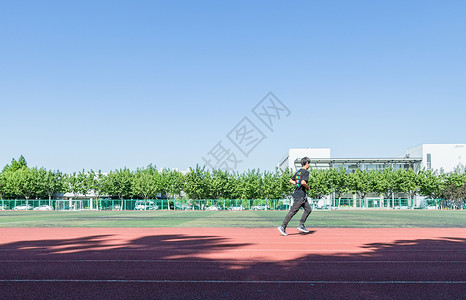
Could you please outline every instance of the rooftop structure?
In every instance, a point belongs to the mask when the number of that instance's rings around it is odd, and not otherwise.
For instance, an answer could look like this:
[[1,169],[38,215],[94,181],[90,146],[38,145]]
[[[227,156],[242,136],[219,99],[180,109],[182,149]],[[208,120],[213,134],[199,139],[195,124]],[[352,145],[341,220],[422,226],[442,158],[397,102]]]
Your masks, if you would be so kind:
[[406,150],[405,154],[397,157],[387,158],[331,158],[329,148],[318,148],[290,149],[288,153],[280,162],[278,166],[283,169],[288,167],[293,170],[297,170],[301,167],[300,160],[306,156],[310,158],[311,162],[311,168],[317,169],[340,168],[342,167],[353,172],[357,169],[370,171],[371,170],[382,170],[389,167],[396,169],[412,169],[416,172],[423,169],[432,170],[442,172],[451,172],[460,166],[466,166],[466,144],[422,144]]

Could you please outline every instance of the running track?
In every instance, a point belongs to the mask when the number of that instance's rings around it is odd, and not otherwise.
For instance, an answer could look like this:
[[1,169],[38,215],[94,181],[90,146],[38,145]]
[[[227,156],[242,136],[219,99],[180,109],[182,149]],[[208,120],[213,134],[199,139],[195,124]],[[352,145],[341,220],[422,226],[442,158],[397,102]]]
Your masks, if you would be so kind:
[[365,229],[319,228],[306,235],[300,234],[293,228],[288,228],[289,236],[282,237],[276,229],[210,228],[0,228],[0,299],[466,299],[466,228],[425,228]]

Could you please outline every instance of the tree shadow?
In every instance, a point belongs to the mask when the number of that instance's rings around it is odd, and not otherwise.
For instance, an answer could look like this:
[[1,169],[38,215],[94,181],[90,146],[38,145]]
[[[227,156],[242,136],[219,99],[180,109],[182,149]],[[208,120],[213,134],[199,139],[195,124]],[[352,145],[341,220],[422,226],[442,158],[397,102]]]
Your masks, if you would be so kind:
[[[298,299],[355,299],[459,299],[465,297],[466,251],[466,238],[446,237],[431,239],[400,240],[390,243],[370,243],[362,245],[355,251],[334,251],[303,255],[293,260],[270,260],[250,259],[254,243],[237,243],[228,238],[212,235],[165,234],[140,237],[122,243],[114,234],[102,235],[93,235],[77,238],[21,241],[0,245],[2,272],[0,276],[1,298],[34,298],[61,299],[65,298],[110,299],[281,299],[285,298]],[[218,255],[228,251],[232,253],[228,259]],[[62,279],[62,281],[53,281],[44,282],[36,279]],[[280,250],[271,249],[279,256]]]

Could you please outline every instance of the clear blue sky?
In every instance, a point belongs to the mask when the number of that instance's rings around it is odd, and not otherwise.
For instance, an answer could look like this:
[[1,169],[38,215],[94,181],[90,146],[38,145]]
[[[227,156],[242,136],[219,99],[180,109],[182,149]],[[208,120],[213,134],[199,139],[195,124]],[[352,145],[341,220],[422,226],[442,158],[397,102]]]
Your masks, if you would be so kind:
[[[2,1],[0,12],[0,167],[23,154],[30,165],[69,172],[92,169],[106,171],[126,166],[133,169],[152,163],[159,167],[185,169],[203,162],[202,158],[220,141],[233,150],[226,136],[245,116],[251,119],[267,137],[246,157],[240,157],[239,171],[256,168],[272,170],[290,147],[331,147],[333,157],[388,157],[403,154],[406,148],[423,143],[466,143],[466,1],[230,1],[58,1]],[[251,110],[271,90],[291,111],[291,115],[278,121],[272,133],[252,116]]]

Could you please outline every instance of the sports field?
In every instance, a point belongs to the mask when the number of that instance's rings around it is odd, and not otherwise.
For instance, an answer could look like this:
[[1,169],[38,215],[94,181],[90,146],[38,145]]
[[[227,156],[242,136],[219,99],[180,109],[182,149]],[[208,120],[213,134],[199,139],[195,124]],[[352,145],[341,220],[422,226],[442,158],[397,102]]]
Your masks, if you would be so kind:
[[[279,226],[288,211],[251,211],[246,211],[0,211],[0,227],[232,227],[255,228],[269,228]],[[308,227],[331,227],[356,228],[381,227],[385,228],[398,227],[402,228],[409,227],[419,228],[454,227],[461,227],[466,228],[466,211],[458,210],[454,211],[438,210],[353,210],[324,211],[317,210],[312,212],[307,222]],[[301,212],[291,220],[290,226],[296,226]]]
[[308,220],[309,235],[300,233],[295,229],[300,213],[289,224],[287,237],[281,236],[276,228],[281,222],[287,211],[222,211],[202,212],[197,211],[97,212],[62,212],[10,211],[0,212],[0,257],[2,268],[0,275],[0,299],[465,299],[466,281],[466,213],[462,211],[319,211],[313,212]]

